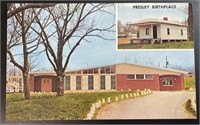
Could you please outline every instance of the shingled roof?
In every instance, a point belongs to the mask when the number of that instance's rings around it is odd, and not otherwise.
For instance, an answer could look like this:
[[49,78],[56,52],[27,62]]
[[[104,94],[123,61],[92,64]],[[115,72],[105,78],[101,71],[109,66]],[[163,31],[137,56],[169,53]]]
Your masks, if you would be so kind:
[[128,23],[128,25],[137,25],[152,24],[158,23],[163,24],[168,24],[182,26],[186,26],[187,28],[187,25],[179,23],[166,20],[157,19],[153,18],[145,18],[147,19],[143,19],[132,23]]

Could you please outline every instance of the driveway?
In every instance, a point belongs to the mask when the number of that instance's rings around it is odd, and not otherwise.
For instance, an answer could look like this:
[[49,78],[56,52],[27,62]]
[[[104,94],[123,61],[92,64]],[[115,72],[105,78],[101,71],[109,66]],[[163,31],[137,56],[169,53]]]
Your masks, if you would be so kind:
[[157,92],[153,92],[153,94],[146,96],[133,99],[125,100],[117,103],[113,103],[104,107],[98,111],[96,118],[99,119],[185,119],[190,118],[184,107],[184,103],[190,98],[192,99],[194,92],[184,91],[178,91],[172,92],[164,91],[161,91]]

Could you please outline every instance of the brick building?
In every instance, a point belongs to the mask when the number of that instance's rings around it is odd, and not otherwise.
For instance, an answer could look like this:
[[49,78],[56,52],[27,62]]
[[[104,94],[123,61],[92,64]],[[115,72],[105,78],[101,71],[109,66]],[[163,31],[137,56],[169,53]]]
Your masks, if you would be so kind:
[[[65,75],[64,82],[65,90],[74,90],[72,91],[79,90],[121,90],[121,89],[125,90],[132,89],[130,90],[143,89],[147,89],[165,91],[184,90],[184,76],[189,73],[183,71],[161,68],[152,67],[135,64],[120,63],[111,65],[84,69],[80,69],[66,72]],[[36,72],[30,74],[30,83],[31,91],[41,92],[45,92],[56,91],[56,76],[55,72]]]

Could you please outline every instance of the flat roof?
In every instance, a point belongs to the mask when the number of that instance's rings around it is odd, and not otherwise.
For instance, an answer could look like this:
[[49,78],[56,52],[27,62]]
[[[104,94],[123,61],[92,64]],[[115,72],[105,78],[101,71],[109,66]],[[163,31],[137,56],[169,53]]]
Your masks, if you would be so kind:
[[[152,68],[161,70],[173,72],[185,74],[188,74],[188,72],[174,69],[167,68],[157,67],[151,66],[143,65],[132,63],[116,63],[112,64],[105,65],[90,67],[84,68],[72,69],[65,71],[65,73],[78,71],[83,70],[95,68],[99,68],[108,66],[121,65],[119,64],[133,65],[141,67]],[[55,71],[48,71],[44,72],[32,72],[29,74],[48,74],[51,75],[49,74],[54,75],[56,74]]]

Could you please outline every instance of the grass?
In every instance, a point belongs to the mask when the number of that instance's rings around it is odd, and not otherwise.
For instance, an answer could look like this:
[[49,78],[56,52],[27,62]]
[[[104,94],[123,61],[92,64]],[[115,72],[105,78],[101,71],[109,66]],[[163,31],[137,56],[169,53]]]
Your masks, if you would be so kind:
[[75,120],[84,119],[89,111],[92,104],[98,100],[109,97],[113,98],[122,94],[131,93],[127,91],[128,92],[122,91],[124,92],[107,92],[81,93],[77,93],[65,94],[65,95],[61,97],[57,97],[56,95],[44,94],[37,94],[32,95],[32,99],[30,100],[24,100],[23,95],[22,93],[12,94],[7,94],[6,97],[6,121],[18,121],[39,120]]
[[188,99],[185,105],[185,107],[186,111],[192,115],[192,116],[196,116],[196,112],[192,106],[191,101],[191,99]]
[[184,80],[185,90],[189,90],[191,87],[194,91],[195,85],[195,77],[185,77]]
[[194,48],[194,43],[190,41],[191,42],[174,42],[168,43],[156,44],[152,44],[138,45],[134,45],[130,43],[128,44],[118,44],[118,49],[190,49]]

